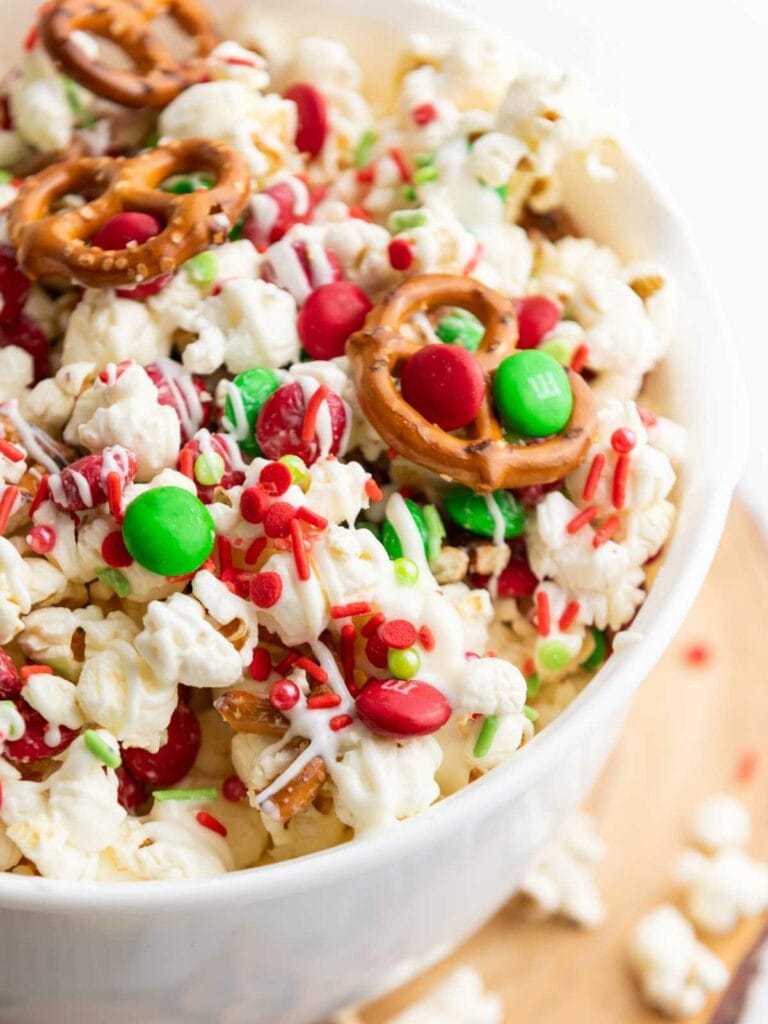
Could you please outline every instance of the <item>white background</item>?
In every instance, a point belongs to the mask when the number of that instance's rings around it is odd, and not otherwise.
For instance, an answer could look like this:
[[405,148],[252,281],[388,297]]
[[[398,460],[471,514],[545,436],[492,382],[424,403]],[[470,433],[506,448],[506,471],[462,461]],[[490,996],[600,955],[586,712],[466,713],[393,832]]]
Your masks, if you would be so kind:
[[532,0],[480,0],[457,0],[458,5],[469,9],[567,68],[585,73],[599,102],[621,112],[627,134],[645,153],[669,189],[698,246],[730,324],[743,366],[750,396],[752,431],[751,448],[743,490],[759,507],[768,530],[768,180],[768,0],[551,0],[543,10]]

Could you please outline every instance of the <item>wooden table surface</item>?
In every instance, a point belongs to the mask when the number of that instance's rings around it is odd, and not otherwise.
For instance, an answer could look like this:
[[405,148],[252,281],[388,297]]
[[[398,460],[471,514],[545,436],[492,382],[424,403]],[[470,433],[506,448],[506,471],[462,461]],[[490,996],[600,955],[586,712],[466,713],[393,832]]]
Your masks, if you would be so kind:
[[[768,582],[768,548],[744,508],[735,505],[715,563],[697,603],[669,651],[640,691],[621,741],[589,802],[609,851],[597,877],[608,907],[608,922],[595,932],[585,932],[556,920],[533,924],[511,903],[453,957],[402,990],[371,1005],[363,1014],[364,1024],[381,1024],[432,986],[458,963],[470,963],[481,972],[488,988],[502,996],[509,1024],[657,1024],[662,1019],[643,1005],[626,969],[623,952],[627,936],[637,918],[657,902],[674,896],[669,872],[685,841],[685,825],[696,802],[709,794],[729,790],[746,801],[753,811],[754,840],[749,851],[768,860]],[[749,782],[739,781],[737,767],[744,751],[756,751],[761,756]],[[704,644],[709,657],[703,664],[691,664],[687,654],[694,644]],[[727,941],[722,952],[731,953]]]

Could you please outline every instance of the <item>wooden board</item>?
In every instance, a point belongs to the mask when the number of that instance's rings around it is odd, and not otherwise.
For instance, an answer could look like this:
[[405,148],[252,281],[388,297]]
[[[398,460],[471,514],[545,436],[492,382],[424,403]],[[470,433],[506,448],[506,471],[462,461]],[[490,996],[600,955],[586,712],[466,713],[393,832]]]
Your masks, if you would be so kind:
[[[608,922],[596,932],[583,932],[560,922],[530,923],[510,904],[455,956],[409,986],[369,1007],[363,1014],[364,1024],[380,1024],[425,992],[458,963],[471,963],[481,972],[489,989],[503,996],[507,1022],[532,1021],[536,1024],[658,1024],[660,1017],[644,1007],[627,971],[623,953],[627,935],[636,920],[650,907],[674,894],[669,879],[673,862],[685,843],[685,825],[697,800],[714,792],[731,791],[746,801],[753,811],[754,839],[750,852],[768,858],[768,548],[744,508],[736,506],[732,511],[721,548],[699,600],[670,650],[640,691],[619,746],[590,800],[609,853],[597,876],[609,910]],[[751,749],[761,755],[750,782],[739,781],[737,768],[741,755]],[[704,664],[692,665],[686,656],[692,644],[705,644],[711,656]],[[723,953],[734,946],[725,941]]]

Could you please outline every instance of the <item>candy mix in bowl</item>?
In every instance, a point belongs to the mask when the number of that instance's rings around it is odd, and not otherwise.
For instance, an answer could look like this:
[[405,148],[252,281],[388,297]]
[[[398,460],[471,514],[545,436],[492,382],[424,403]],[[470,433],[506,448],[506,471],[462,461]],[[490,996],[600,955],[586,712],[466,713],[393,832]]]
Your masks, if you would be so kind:
[[[240,17],[225,39],[194,0],[168,5],[194,54],[179,62],[152,21],[159,5],[118,0],[61,0],[45,5],[2,84],[0,304],[0,864],[4,870],[59,878],[126,880],[202,877],[316,851],[395,824],[481,777],[527,742],[580,692],[633,620],[674,520],[671,494],[684,445],[683,430],[641,402],[644,378],[664,354],[671,322],[670,285],[658,266],[627,263],[580,233],[560,198],[562,163],[578,159],[597,177],[612,175],[602,159],[605,130],[576,82],[528,58],[513,61],[491,41],[470,35],[442,45],[418,35],[406,43],[390,109],[373,109],[362,70],[339,42],[310,36],[290,45],[254,15]],[[114,67],[100,50],[105,38],[131,59]]]

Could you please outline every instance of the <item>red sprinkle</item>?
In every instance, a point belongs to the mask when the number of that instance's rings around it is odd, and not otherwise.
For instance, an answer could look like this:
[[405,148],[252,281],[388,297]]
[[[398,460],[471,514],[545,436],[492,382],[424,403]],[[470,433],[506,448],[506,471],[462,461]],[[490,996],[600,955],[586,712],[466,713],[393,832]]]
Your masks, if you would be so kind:
[[197,811],[196,818],[197,822],[202,826],[224,837],[227,837],[227,828],[216,818],[204,810]]
[[49,478],[48,474],[44,474],[41,478],[33,500],[29,510],[29,515],[31,519],[39,507],[48,497],[50,488],[49,483]]
[[559,620],[558,627],[561,632],[566,632],[575,620],[579,612],[580,608],[579,602],[574,600],[569,602],[566,606]]
[[279,663],[276,667],[277,672],[283,675],[287,673],[295,666],[298,661],[299,655],[292,651],[289,651]]
[[379,485],[373,478],[369,478],[366,482],[364,486],[365,493],[371,501],[379,501],[383,497],[383,493]]
[[194,481],[194,465],[195,457],[192,448],[183,448],[180,453],[179,458],[179,471],[188,478]]
[[290,526],[296,515],[296,511],[295,507],[286,502],[275,502],[267,511],[264,517],[264,531],[267,537],[272,538],[283,538],[288,534]]
[[19,671],[21,678],[26,679],[34,675],[45,674],[53,674],[53,670],[51,667],[44,665],[24,665]]
[[304,536],[299,522],[295,517],[291,519],[289,526],[291,538],[292,549],[297,572],[299,579],[304,582],[310,579],[310,572],[304,540]]
[[222,795],[229,801],[235,803],[243,799],[247,794],[247,788],[240,778],[235,775],[230,775],[223,780],[222,785]]
[[536,595],[537,627],[539,635],[543,637],[548,636],[551,630],[551,613],[548,593],[543,590],[539,590]]
[[240,495],[239,508],[241,516],[245,521],[253,524],[257,524],[263,522],[267,507],[267,500],[265,492],[260,487],[251,486],[243,490]]
[[535,663],[532,657],[527,657],[522,666],[522,674],[526,677],[535,674]]
[[328,526],[328,520],[306,507],[302,506],[296,510],[296,516],[304,522],[313,527],[319,530],[325,530]]
[[357,632],[354,625],[350,623],[343,626],[341,630],[340,637],[341,660],[345,683],[349,691],[354,695],[358,692],[354,680],[355,654],[355,641]]
[[401,271],[408,271],[413,264],[414,260],[414,256],[412,244],[406,238],[395,238],[389,243],[388,250],[388,256],[391,267],[396,270]]
[[618,516],[612,514],[605,522],[595,533],[593,540],[593,547],[596,549],[600,547],[612,538],[612,537],[618,530],[620,526],[620,520]]
[[250,674],[255,681],[263,682],[267,680],[272,670],[272,665],[271,658],[268,651],[264,648],[256,647],[253,652],[250,667]]
[[473,255],[467,263],[462,272],[466,276],[470,276],[474,271],[476,269],[482,258],[484,250],[482,243],[477,242]]
[[107,566],[115,568],[124,568],[130,566],[134,560],[126,548],[121,530],[115,530],[106,535],[102,543],[101,550],[102,557]]
[[12,462],[16,463],[24,460],[24,452],[14,445],[0,437],[0,454]]
[[685,659],[690,665],[699,666],[708,663],[711,659],[711,650],[706,644],[699,642],[690,645],[685,652]]
[[571,360],[570,369],[575,373],[581,373],[589,356],[589,347],[585,344],[580,344],[575,350]]
[[52,527],[44,525],[39,525],[32,528],[27,535],[26,540],[30,548],[35,554],[42,555],[49,553],[55,547],[57,536],[55,531]]
[[216,539],[216,546],[219,565],[219,572],[222,573],[232,568],[232,548],[231,541],[226,537],[222,535],[218,535]]
[[592,522],[598,514],[598,510],[596,506],[589,506],[575,515],[566,525],[566,532],[570,534],[574,534],[578,532],[585,526]]
[[320,666],[307,657],[299,657],[296,663],[296,667],[303,669],[309,677],[322,684],[328,681],[328,673]]
[[314,441],[316,433],[316,422],[318,413],[321,405],[330,391],[326,385],[320,385],[307,401],[304,417],[302,424],[301,438],[304,443],[310,443]]
[[337,619],[362,615],[369,614],[372,610],[369,602],[362,601],[358,602],[353,602],[346,605],[337,605],[331,606],[330,613],[332,618]]
[[280,679],[272,684],[269,691],[269,698],[270,702],[277,710],[284,711],[292,709],[298,702],[300,698],[300,691],[296,684],[290,680],[284,679]]
[[582,494],[583,501],[591,501],[594,497],[606,463],[606,456],[602,453],[598,453],[594,457],[589,470]]
[[623,454],[618,457],[615,465],[612,488],[612,501],[615,508],[620,509],[624,507],[626,503],[626,496],[628,477],[630,465],[630,460],[628,455]]
[[250,582],[250,598],[257,607],[264,608],[270,608],[279,600],[283,589],[282,579],[277,572],[262,572],[254,574]]
[[0,498],[0,537],[4,534],[13,509],[20,494],[19,488],[10,484],[3,492]]
[[409,182],[413,179],[410,167],[404,155],[400,149],[392,147],[389,151],[389,155],[397,166],[402,182]]
[[343,714],[332,717],[329,721],[329,726],[332,731],[339,731],[342,729],[347,727],[353,723],[353,720],[351,716],[347,714]]
[[290,470],[285,463],[277,462],[273,462],[264,467],[259,476],[259,482],[266,494],[275,497],[283,495],[291,485],[292,479]]
[[309,697],[307,701],[307,707],[310,709],[327,709],[339,706],[343,700],[337,693],[328,693]]
[[737,764],[736,776],[738,781],[742,783],[746,783],[750,782],[753,776],[759,760],[759,754],[754,750],[745,750],[741,755]]
[[411,110],[411,117],[413,121],[417,126],[422,127],[427,126],[438,118],[438,112],[435,106],[431,103],[424,103]]
[[403,650],[414,645],[418,637],[418,631],[412,623],[403,619],[394,619],[387,622],[381,629],[379,633],[382,640],[388,647],[399,650]]
[[267,541],[267,537],[257,537],[249,546],[245,552],[244,559],[247,564],[254,564],[258,559],[266,547]]
[[418,632],[418,636],[425,651],[429,652],[435,649],[435,640],[434,635],[430,627],[426,625],[422,625]]
[[638,407],[638,414],[643,424],[646,428],[651,428],[657,425],[658,419],[656,415],[649,409]]
[[614,451],[621,455],[627,454],[635,447],[637,440],[635,432],[628,428],[618,428],[613,433],[611,437],[611,445]]
[[376,612],[361,629],[361,633],[363,637],[368,638],[375,634],[380,626],[385,622],[386,618],[383,612]]
[[121,523],[124,517],[123,504],[122,480],[119,472],[115,470],[108,472],[106,481],[107,485],[107,494],[109,509],[111,514],[117,523]]

